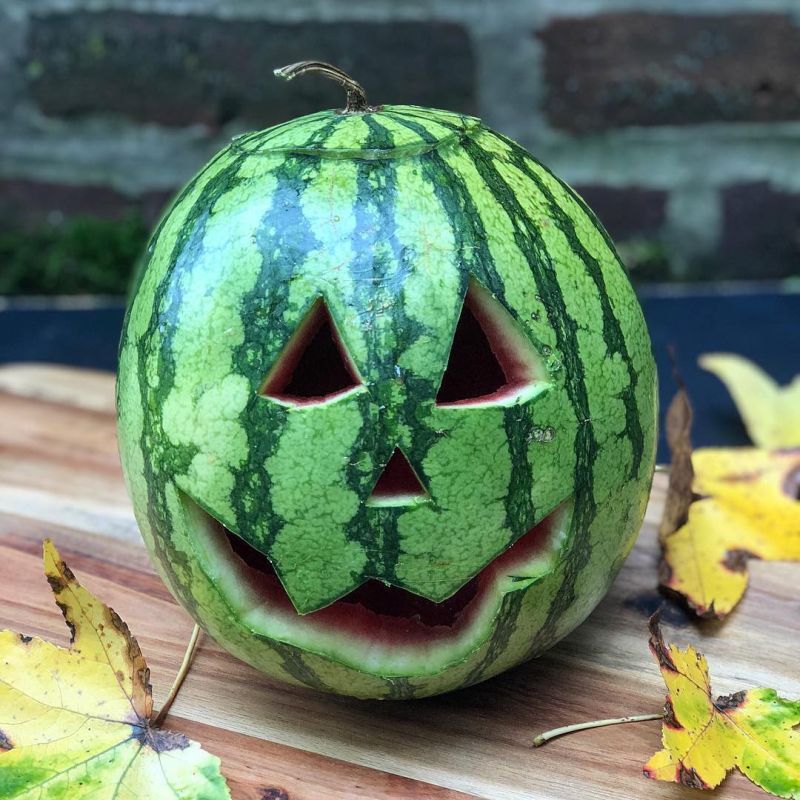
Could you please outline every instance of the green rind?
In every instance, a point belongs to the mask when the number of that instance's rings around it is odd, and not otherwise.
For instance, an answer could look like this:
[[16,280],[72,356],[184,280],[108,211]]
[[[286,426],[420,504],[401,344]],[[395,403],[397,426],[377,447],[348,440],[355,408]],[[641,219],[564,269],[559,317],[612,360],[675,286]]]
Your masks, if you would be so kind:
[[[387,107],[376,113],[353,116],[325,112],[239,139],[215,158],[184,190],[155,234],[121,342],[118,394],[121,455],[141,530],[168,585],[190,612],[233,652],[281,679],[359,696],[423,696],[478,681],[549,647],[581,621],[601,598],[635,538],[646,504],[655,446],[655,371],[644,320],[609,238],[579,198],[521,148],[465,117],[413,107]],[[548,574],[506,595],[496,615],[478,632],[468,657],[444,646],[429,675],[419,668],[371,673],[339,656],[260,635],[241,621],[209,569],[202,569],[180,499],[182,493],[270,557],[298,611],[310,612],[340,597],[372,576],[437,600],[445,599],[561,502],[572,499],[572,524]],[[527,402],[480,407],[438,408],[434,402],[469,279],[489,289],[539,352],[548,374],[546,387]],[[364,385],[323,407],[290,407],[259,394],[264,377],[315,300],[323,297]],[[397,508],[367,506],[366,499],[388,457],[399,445],[431,493],[432,502]]]

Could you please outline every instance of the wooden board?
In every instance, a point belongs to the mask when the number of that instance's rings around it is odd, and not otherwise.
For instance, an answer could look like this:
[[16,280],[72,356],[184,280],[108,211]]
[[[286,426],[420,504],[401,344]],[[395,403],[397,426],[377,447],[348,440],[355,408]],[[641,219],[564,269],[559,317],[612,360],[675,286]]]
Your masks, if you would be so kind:
[[[700,797],[695,791],[643,779],[640,768],[660,743],[660,723],[643,723],[575,734],[533,752],[529,745],[536,732],[569,722],[661,710],[665,688],[647,650],[646,616],[662,602],[655,590],[658,555],[654,531],[665,488],[659,475],[641,538],[607,598],[583,626],[543,657],[484,684],[443,697],[411,702],[362,702],[276,685],[224,652],[206,637],[167,724],[200,741],[219,756],[236,800],[358,800],[399,799],[458,800],[475,797],[497,800]],[[135,633],[152,668],[156,707],[160,704],[180,661],[193,624],[153,572],[139,538],[122,482],[115,442],[112,375],[22,364],[0,368],[0,625],[66,643],[66,630],[41,572],[41,538],[51,536],[83,583],[119,612]],[[673,608],[666,615],[666,635],[682,643],[693,641],[708,655],[716,691],[726,693],[753,685],[772,686],[787,696],[800,696],[800,592],[800,564],[754,563],[748,596],[727,623],[694,623]],[[742,798],[763,796],[744,779],[735,775],[716,797]]]

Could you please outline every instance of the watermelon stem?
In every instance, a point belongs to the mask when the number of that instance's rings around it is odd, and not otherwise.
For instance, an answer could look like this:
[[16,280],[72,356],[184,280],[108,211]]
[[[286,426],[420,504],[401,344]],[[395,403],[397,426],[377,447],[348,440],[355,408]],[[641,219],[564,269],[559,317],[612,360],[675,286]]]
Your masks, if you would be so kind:
[[664,712],[657,713],[636,715],[615,718],[598,720],[559,727],[545,732],[535,737],[532,744],[534,748],[541,746],[552,739],[578,731],[620,724],[648,721],[661,720],[664,716]]
[[374,110],[368,103],[365,90],[361,85],[341,69],[326,62],[308,60],[294,63],[274,70],[275,75],[288,81],[309,72],[315,72],[336,81],[346,89],[347,99],[344,113],[361,113]]

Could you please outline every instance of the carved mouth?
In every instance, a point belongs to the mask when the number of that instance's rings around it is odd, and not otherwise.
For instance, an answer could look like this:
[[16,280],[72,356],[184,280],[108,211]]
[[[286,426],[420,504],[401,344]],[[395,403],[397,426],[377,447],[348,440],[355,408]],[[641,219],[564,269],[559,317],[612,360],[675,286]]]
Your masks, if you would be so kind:
[[268,558],[227,529],[188,498],[184,498],[196,535],[206,554],[217,588],[254,632],[308,649],[319,651],[365,666],[365,662],[398,664],[404,660],[435,657],[435,651],[471,649],[490,628],[506,593],[527,587],[552,570],[569,517],[570,503],[563,503],[445,601],[437,603],[406,590],[371,579],[324,608],[304,615],[298,615]]

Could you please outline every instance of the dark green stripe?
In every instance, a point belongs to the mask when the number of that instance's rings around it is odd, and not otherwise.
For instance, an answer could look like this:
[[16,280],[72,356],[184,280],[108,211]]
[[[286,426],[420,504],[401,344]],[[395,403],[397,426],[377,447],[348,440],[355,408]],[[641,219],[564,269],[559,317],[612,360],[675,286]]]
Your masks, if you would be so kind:
[[[477,263],[473,269],[488,288],[498,296],[506,307],[504,288],[498,278],[488,246],[488,236],[479,213],[463,179],[434,151],[422,158],[423,173],[431,182],[444,207],[448,210],[454,237],[463,253],[466,244],[477,252]],[[524,456],[514,461],[514,465],[525,465],[514,470],[506,501],[507,523],[517,536],[522,536],[535,521],[531,493],[533,479],[527,456],[527,442],[521,438],[531,431],[520,429],[514,408],[509,408],[505,415],[506,431],[514,431],[508,436],[513,457]],[[577,353],[576,324],[568,316],[550,259],[544,265],[532,258],[531,247],[516,234],[518,249],[527,256],[538,291],[545,301],[561,350],[566,348],[562,327],[552,317],[557,313],[572,324],[569,330],[573,354]],[[495,643],[467,682],[475,682],[488,670],[496,657],[501,653],[513,631],[513,625],[509,628],[501,624],[493,636]],[[569,377],[581,376],[570,394],[573,407],[586,412],[578,419],[589,419],[588,401],[580,363],[575,363]],[[473,158],[473,163],[495,199],[513,221],[513,216],[499,198],[486,174],[487,170]],[[404,120],[397,120],[424,136],[430,136],[423,127]],[[523,593],[515,593],[514,621],[519,611]],[[591,442],[593,464],[596,447],[592,431]],[[591,504],[585,506],[594,516],[594,501],[590,494]],[[535,340],[534,345],[541,354],[544,344]],[[547,618],[551,627],[557,620],[553,611],[553,619]],[[580,425],[581,430],[587,430],[587,425]],[[576,476],[581,475],[576,464]],[[539,241],[539,250],[545,252]]]
[[[317,168],[317,163],[307,159],[288,156],[275,172],[278,183],[272,195],[272,203],[263,216],[256,233],[256,244],[264,256],[260,274],[252,289],[241,300],[243,331],[242,344],[232,357],[240,373],[249,378],[252,398],[241,413],[241,424],[248,436],[247,463],[235,471],[235,483],[230,497],[237,519],[237,532],[257,548],[266,553],[281,525],[272,510],[270,499],[271,486],[269,474],[264,465],[277,446],[288,410],[277,404],[263,402],[257,394],[264,379],[293,333],[284,320],[289,305],[288,292],[291,278],[298,264],[319,244],[301,207],[300,199]],[[258,519],[267,523],[259,532],[251,522]],[[315,298],[309,297],[308,306],[312,305]],[[254,343],[264,343],[262,347],[254,347]]]
[[[132,300],[128,304],[125,315],[122,329],[124,333],[120,340],[118,351],[118,356],[127,340],[128,322],[134,306],[133,298],[137,296],[148,265],[150,256],[161,233],[173,210],[184,200],[187,195],[193,191],[198,182],[208,170],[212,168],[215,163],[228,154],[229,146],[215,154],[202,171],[193,177],[179,192],[171,201],[169,207],[161,216],[149,239],[145,253],[146,257],[137,272],[129,295]],[[173,247],[173,256],[176,251]],[[156,308],[155,302],[153,308]]]
[[[440,201],[448,212],[454,237],[462,253],[467,248],[476,255],[473,272],[496,295],[516,319],[516,314],[508,308],[502,283],[498,278],[488,244],[488,234],[484,227],[480,213],[463,180],[438,152],[430,152],[422,161],[423,174],[431,182]],[[535,514],[531,494],[533,478],[527,452],[533,425],[530,417],[521,407],[504,408],[504,424],[509,443],[511,463],[515,465],[505,500],[506,524],[516,538],[520,537],[534,524]],[[397,120],[424,138],[432,136],[421,125],[405,120]],[[543,342],[533,340],[537,350],[542,352]],[[466,293],[466,279],[462,289]]]
[[[236,516],[236,532],[257,549],[267,553],[282,524],[271,506],[271,478],[264,465],[277,448],[288,410],[281,405],[263,402],[258,393],[265,377],[294,332],[283,321],[288,310],[290,281],[296,269],[320,243],[302,209],[302,195],[319,172],[320,159],[287,155],[274,170],[277,185],[272,194],[270,207],[264,212],[256,233],[256,243],[263,256],[260,274],[252,289],[241,300],[243,331],[242,343],[232,358],[240,373],[248,377],[251,387],[251,400],[240,414],[240,424],[248,435],[247,462],[234,472],[235,481],[230,500]],[[312,134],[307,144],[323,140],[336,127],[335,120]],[[308,301],[309,309],[316,298],[311,296]],[[254,347],[254,342],[272,346]]]
[[[524,535],[535,522],[536,514],[532,496],[533,472],[527,453],[534,436],[534,425],[532,416],[520,406],[510,406],[504,410],[504,426],[509,446],[511,461],[513,465],[506,503],[507,524],[514,532],[516,536]],[[522,531],[518,530],[521,523]]]
[[[293,118],[264,130],[253,131],[234,139],[232,143],[234,147],[241,147],[255,140],[261,139],[260,145],[267,144],[285,129],[320,121],[320,123],[331,112],[327,111],[321,111],[309,115],[304,118]],[[305,147],[319,142],[328,136],[333,129],[344,117],[336,116],[325,125],[320,126],[305,144],[298,144],[298,147]],[[320,131],[324,131],[321,139],[315,138]],[[254,148],[249,153],[259,152]],[[268,153],[268,149],[263,152]]]
[[[177,273],[190,273],[202,256],[205,227],[211,208],[219,197],[239,184],[238,171],[248,155],[242,154],[234,158],[230,165],[209,180],[195,200],[170,253],[165,272],[154,293],[150,320],[137,348],[139,382],[143,409],[160,408],[162,398],[167,397],[174,384],[175,368],[172,345],[182,298],[179,282],[172,277]],[[186,588],[186,582],[177,575],[173,563],[177,562],[178,569],[186,575],[191,574],[191,567],[178,549],[169,547],[171,526],[166,497],[167,486],[172,485],[174,476],[185,470],[193,455],[192,448],[171,448],[174,460],[169,464],[156,464],[148,454],[154,452],[155,443],[166,440],[159,413],[145,413],[140,445],[144,458],[144,475],[149,494],[148,517],[154,533],[154,546],[158,559],[174,576],[173,584],[180,595],[181,601],[190,608],[195,604]],[[153,350],[157,351],[159,384],[156,390],[149,387],[147,379],[147,356]],[[181,192],[183,198],[205,177],[209,165]],[[230,152],[229,148],[216,155],[211,164]]]
[[408,678],[386,678],[385,682],[388,688],[386,699],[397,700],[403,700],[414,699],[415,695],[415,691],[414,687]]
[[518,248],[527,258],[551,326],[556,335],[557,346],[565,364],[565,387],[578,420],[578,426],[574,443],[575,461],[574,479],[576,512],[572,518],[571,546],[565,557],[563,582],[551,604],[544,624],[531,647],[532,651],[538,649],[539,643],[554,637],[560,617],[575,599],[575,585],[579,574],[588,563],[591,553],[589,530],[597,511],[593,488],[593,473],[598,447],[593,427],[577,336],[578,324],[568,313],[555,268],[535,223],[525,212],[513,191],[496,171],[489,156],[475,142],[467,142],[463,150],[470,158],[499,206],[515,223],[515,238]]
[[[397,241],[394,209],[397,181],[394,162],[378,163],[355,159],[356,179],[356,200],[352,211],[355,221],[351,238],[353,257],[348,266],[354,289],[347,301],[353,307],[373,310],[388,304],[394,320],[399,303],[385,303],[386,285],[398,268],[400,261],[400,246]],[[365,422],[353,447],[354,452],[370,453],[372,460],[372,474],[365,478],[358,463],[350,463],[346,469],[347,483],[364,496],[372,488],[396,444],[397,414],[389,398],[380,396],[379,387],[384,387],[398,356],[395,342],[385,341],[387,317],[374,315],[375,323],[364,328],[367,349],[366,362],[373,372],[362,377],[372,385],[372,397],[366,398],[363,410]],[[395,581],[395,567],[399,552],[399,536],[397,530],[397,509],[376,509],[361,503],[355,516],[348,525],[348,538],[359,541],[369,557],[364,574]],[[390,133],[374,121],[369,114],[363,118],[368,128],[364,149],[382,149],[392,146]],[[382,410],[370,419],[369,406],[374,403]],[[389,253],[383,250],[379,259],[376,254],[381,243],[389,245]],[[378,175],[386,180],[382,186],[376,179]]]
[[[392,312],[385,320],[390,322],[390,326],[382,325],[388,331],[392,341],[380,343],[374,354],[373,361],[381,366],[380,385],[382,389],[399,380],[405,386],[404,403],[398,408],[391,396],[375,398],[385,423],[374,428],[378,437],[373,451],[381,456],[381,465],[390,457],[395,445],[401,445],[412,466],[426,486],[430,479],[423,469],[428,450],[440,439],[436,432],[423,425],[414,425],[419,409],[419,398],[434,398],[437,387],[433,381],[401,370],[398,365],[403,355],[416,341],[430,333],[424,324],[407,316],[400,295],[414,265],[397,236],[397,197],[400,190],[395,160],[389,160],[379,168],[383,186],[359,184],[359,197],[363,188],[375,206],[373,223],[376,243],[381,242],[389,245],[393,258],[386,262],[378,281],[365,288],[372,301],[381,303]],[[396,572],[400,551],[398,520],[407,510],[400,507],[379,511],[383,532],[384,578],[399,584]],[[366,121],[371,130],[368,146],[378,148],[392,146],[392,132],[369,116]],[[400,442],[400,431],[407,426],[413,429],[413,442]],[[371,537],[380,529],[372,520]],[[368,169],[371,165],[361,165],[359,170]]]
[[[154,293],[151,316],[147,328],[138,345],[138,370],[142,407],[146,409],[158,409],[174,384],[175,365],[172,353],[172,346],[182,294],[179,281],[172,279],[175,274],[182,271],[191,271],[202,251],[205,228],[211,208],[216,198],[235,185],[237,172],[242,158],[237,158],[203,187],[185,221],[172,249],[165,273]],[[145,479],[150,499],[148,506],[148,518],[153,531],[162,534],[154,536],[154,546],[161,564],[175,574],[173,563],[177,561],[181,570],[190,575],[190,566],[177,548],[168,548],[169,533],[172,529],[165,492],[177,473],[172,464],[156,464],[148,454],[154,451],[156,443],[166,439],[161,426],[161,418],[159,413],[144,413],[140,446],[144,456],[143,463]],[[147,377],[147,356],[153,350],[157,351],[159,383],[157,389],[149,387]],[[173,450],[175,460],[183,465],[192,460],[194,448],[176,446]],[[184,587],[184,583],[176,574],[173,583],[181,595],[181,600],[191,608],[194,602]],[[184,191],[185,195],[202,176],[198,176]]]
[[299,682],[311,688],[321,691],[333,691],[304,660],[304,651],[296,647],[261,636],[255,635],[258,639],[267,645],[280,656],[282,668],[286,673]]
[[[454,234],[461,247],[468,245],[477,256],[476,260],[481,269],[472,268],[475,274],[501,301],[519,323],[518,316],[505,299],[505,290],[494,268],[494,262],[488,244],[488,233],[483,225],[481,215],[462,177],[436,152],[426,156],[433,169],[428,169],[426,176],[432,183],[443,205],[449,210]],[[512,406],[504,410],[504,425],[508,438],[512,462],[515,466],[506,500],[506,523],[516,536],[522,536],[534,522],[535,517],[531,494],[533,479],[527,453],[533,427],[532,419],[519,407]],[[421,125],[403,120],[397,120],[424,136],[430,136]],[[545,344],[534,337],[530,337],[539,353],[543,352]],[[468,235],[463,235],[465,226],[469,231]]]
[[[603,325],[603,337],[609,352],[618,354],[625,364],[629,379],[628,385],[621,393],[626,415],[626,434],[631,443],[633,456],[629,479],[635,479],[638,475],[644,451],[644,438],[636,398],[638,375],[635,369],[618,319],[615,315],[606,289],[604,276],[599,261],[588,252],[578,237],[573,221],[560,205],[539,176],[527,165],[526,160],[533,160],[517,146],[509,155],[511,163],[533,181],[550,206],[553,218],[567,240],[572,251],[585,266],[596,287],[601,306]],[[593,221],[595,216],[589,211],[588,217]],[[610,245],[612,254],[615,249]]]
[[[381,112],[386,116],[420,134],[420,131],[415,125],[424,130],[426,134],[424,138],[426,142],[433,143],[437,141],[436,135],[425,126],[431,123],[437,124],[444,128],[456,132],[465,130],[462,123],[461,125],[442,119],[432,119],[422,114],[403,110],[402,112],[388,111]],[[411,122],[410,118],[419,120],[419,124]]]
[[485,678],[487,673],[498,658],[504,654],[510,640],[516,629],[518,619],[526,593],[525,591],[515,591],[504,596],[502,605],[485,654],[466,676],[462,685],[467,686],[479,682]]

